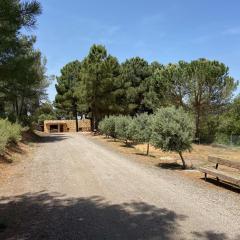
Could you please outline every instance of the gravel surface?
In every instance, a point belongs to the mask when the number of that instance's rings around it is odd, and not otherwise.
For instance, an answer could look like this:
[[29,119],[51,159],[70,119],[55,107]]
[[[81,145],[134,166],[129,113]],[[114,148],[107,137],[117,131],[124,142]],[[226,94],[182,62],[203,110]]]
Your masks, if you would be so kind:
[[229,239],[240,240],[240,207],[239,194],[228,191],[219,191],[205,187],[172,171],[144,165],[127,158],[105,147],[80,133],[78,134],[59,134],[43,137],[32,159],[28,159],[19,165],[19,174],[9,179],[7,184],[0,187],[0,239],[80,239],[147,239],[151,240],[162,239],[201,239],[220,240]]

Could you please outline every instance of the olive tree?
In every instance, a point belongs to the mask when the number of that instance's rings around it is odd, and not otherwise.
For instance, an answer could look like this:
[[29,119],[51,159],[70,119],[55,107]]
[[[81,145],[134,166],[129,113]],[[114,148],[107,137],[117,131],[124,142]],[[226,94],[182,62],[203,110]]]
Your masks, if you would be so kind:
[[131,137],[131,139],[137,142],[141,143],[145,143],[147,144],[147,148],[146,155],[150,154],[149,153],[149,148],[152,132],[152,127],[151,123],[152,119],[152,116],[148,115],[147,113],[143,113],[143,114],[138,115],[134,118],[133,119],[130,124],[129,127],[128,131]]
[[111,116],[107,117],[107,115],[105,118],[100,121],[99,126],[99,130],[108,137],[111,137],[116,138],[115,124],[116,120],[115,121],[116,117],[115,116]]
[[154,116],[152,122],[152,135],[151,142],[155,147],[160,148],[164,151],[173,151],[178,153],[182,161],[184,170],[186,168],[186,164],[182,154],[182,152],[187,150],[191,150],[192,141],[194,136],[194,122],[190,116],[181,108],[176,109],[175,107],[165,107],[167,108],[162,108],[157,111]]
[[115,122],[115,126],[116,134],[117,138],[124,140],[127,145],[128,141],[129,139],[130,141],[132,135],[129,130],[129,125],[131,124],[132,118],[129,116],[121,116],[123,115],[116,117]]

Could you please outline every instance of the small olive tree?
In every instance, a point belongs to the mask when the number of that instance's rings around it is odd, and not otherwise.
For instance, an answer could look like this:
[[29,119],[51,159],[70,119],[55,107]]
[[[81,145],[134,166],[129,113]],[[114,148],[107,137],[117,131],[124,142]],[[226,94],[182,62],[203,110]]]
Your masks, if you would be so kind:
[[147,144],[147,148],[146,155],[149,155],[149,148],[152,132],[152,116],[151,116],[146,113],[138,115],[132,120],[132,121],[129,126],[129,133],[131,137],[132,140],[137,142],[140,143],[145,143]]
[[116,138],[115,124],[116,120],[116,116],[111,116],[107,117],[107,115],[105,118],[101,120],[99,124],[99,128],[100,132],[104,134],[108,137],[111,137]]
[[132,135],[129,130],[129,127],[132,121],[132,118],[129,116],[121,116],[123,115],[116,117],[115,122],[115,126],[116,134],[117,138],[124,140],[127,145],[128,141],[129,139],[130,141]]
[[152,132],[153,130],[151,141],[155,147],[160,148],[164,151],[174,151],[178,153],[182,161],[184,170],[186,168],[186,164],[182,154],[182,152],[187,150],[191,150],[192,141],[194,136],[194,122],[190,116],[181,108],[177,109],[174,107],[165,107],[167,108],[162,108],[157,111],[153,118],[152,123]]

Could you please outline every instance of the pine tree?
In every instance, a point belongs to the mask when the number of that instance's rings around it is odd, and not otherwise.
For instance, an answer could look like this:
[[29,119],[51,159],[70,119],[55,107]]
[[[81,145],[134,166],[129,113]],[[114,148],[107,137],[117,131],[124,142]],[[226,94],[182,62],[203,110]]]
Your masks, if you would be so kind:
[[61,75],[57,78],[57,82],[56,86],[57,94],[55,98],[55,107],[63,112],[66,117],[69,118],[74,117],[76,122],[76,131],[78,131],[78,97],[76,93],[75,93],[77,85],[79,84],[80,80],[81,62],[77,61],[73,61],[65,65],[61,70]]
[[108,115],[117,111],[116,99],[113,93],[117,89],[116,78],[119,74],[119,65],[117,59],[108,54],[104,46],[98,45],[93,45],[90,50],[89,54],[83,61],[81,73],[81,77],[82,81],[78,85],[76,92],[79,98],[79,107],[83,111],[87,112],[91,115],[92,123],[92,128],[93,130],[97,128],[98,123],[104,115]]

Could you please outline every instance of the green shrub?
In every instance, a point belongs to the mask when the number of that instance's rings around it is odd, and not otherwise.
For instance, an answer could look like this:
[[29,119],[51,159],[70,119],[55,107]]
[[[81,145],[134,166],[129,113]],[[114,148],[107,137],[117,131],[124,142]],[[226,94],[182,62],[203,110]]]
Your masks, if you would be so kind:
[[3,154],[7,144],[12,143],[17,143],[20,139],[21,141],[21,131],[22,129],[20,125],[18,124],[10,123],[8,120],[0,119],[0,154]]
[[99,125],[99,129],[101,133],[106,135],[108,138],[109,136],[115,138],[116,136],[115,126],[116,118],[115,116],[111,116],[107,117],[107,116],[102,120],[100,121]]
[[152,137],[151,141],[155,147],[160,148],[164,151],[173,151],[177,152],[180,156],[183,164],[183,168],[187,168],[182,154],[182,152],[187,150],[191,150],[192,141],[194,136],[194,127],[193,122],[190,116],[181,108],[177,109],[174,107],[165,107],[167,108],[162,108],[157,111],[153,118],[152,125]]
[[11,124],[12,123],[8,124],[7,123],[7,128],[9,136],[8,139],[8,143],[16,143],[21,140],[21,136],[22,138],[21,133],[22,129],[20,125],[18,124],[13,124],[15,123]]
[[151,139],[152,131],[152,116],[151,116],[146,113],[138,115],[131,121],[131,122],[128,129],[128,132],[131,138],[131,140],[135,141],[139,143],[147,143],[147,156],[149,153],[149,143]]
[[8,142],[8,131],[6,131],[5,127],[5,123],[4,125],[1,119],[0,121],[0,154],[1,156],[4,152],[6,146]]
[[132,135],[129,130],[129,126],[132,120],[133,119],[129,116],[119,116],[115,118],[115,126],[116,134],[117,138],[124,140],[126,143],[131,139],[131,135]]

